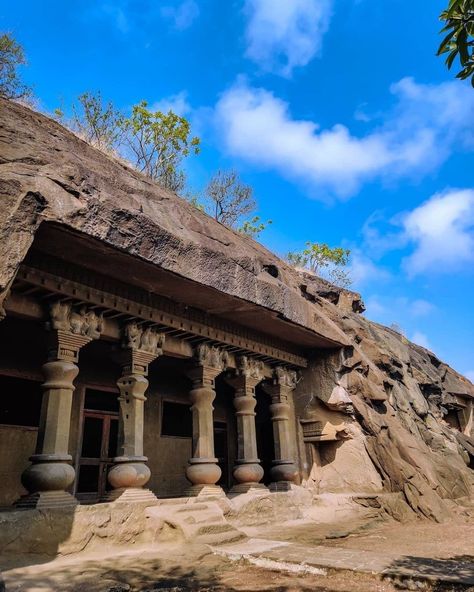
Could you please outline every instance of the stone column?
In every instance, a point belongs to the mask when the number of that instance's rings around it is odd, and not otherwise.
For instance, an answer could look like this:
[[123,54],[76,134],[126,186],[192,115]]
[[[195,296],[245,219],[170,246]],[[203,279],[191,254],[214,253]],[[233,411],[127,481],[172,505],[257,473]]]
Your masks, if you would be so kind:
[[76,474],[71,464],[72,458],[68,451],[72,402],[74,387],[73,382],[79,371],[77,364],[80,349],[93,339],[99,338],[102,330],[102,319],[93,312],[84,307],[78,310],[66,303],[56,302],[51,305],[50,312],[51,320],[48,324],[50,344],[47,363],[42,367],[45,380],[42,386],[43,392],[42,410],[35,454],[29,459],[33,462],[22,474],[22,483],[29,493],[16,502],[16,507],[29,508],[64,507],[75,506],[77,501],[67,490],[73,483]]
[[135,501],[156,502],[156,497],[149,489],[144,489],[144,485],[149,481],[151,473],[146,463],[148,459],[144,454],[143,444],[144,426],[144,412],[145,394],[148,387],[148,365],[155,359],[162,354],[165,336],[149,328],[143,329],[133,322],[126,325],[124,329],[123,349],[117,358],[122,367],[122,373],[117,383],[120,393],[119,400],[120,404],[118,456],[113,459],[114,465],[108,473],[108,479],[113,490],[107,494],[105,501],[119,501],[124,502]]
[[290,404],[292,393],[297,384],[297,372],[281,367],[275,369],[274,377],[271,383],[264,384],[264,389],[271,397],[270,411],[273,428],[275,451],[275,458],[272,463],[270,474],[273,481],[269,488],[274,491],[284,491],[290,489],[292,484],[297,480],[299,472],[295,462],[295,449],[290,422],[293,416],[292,406]]
[[237,427],[237,457],[234,468],[233,475],[238,484],[232,488],[231,493],[244,493],[253,489],[266,490],[265,486],[259,482],[265,474],[258,458],[255,419],[255,408],[256,404],[255,393],[255,387],[263,378],[263,362],[243,356],[237,359],[237,367],[235,371],[227,376],[226,381],[235,389],[234,402]]
[[216,394],[214,388],[214,379],[227,367],[228,353],[218,347],[201,344],[196,349],[195,361],[192,367],[188,370],[187,374],[192,381],[192,389],[190,393],[193,429],[193,436],[192,441],[193,455],[186,470],[186,476],[192,485],[186,493],[194,496],[223,494],[222,489],[215,485],[221,476],[221,470],[217,463],[214,448],[213,404]]

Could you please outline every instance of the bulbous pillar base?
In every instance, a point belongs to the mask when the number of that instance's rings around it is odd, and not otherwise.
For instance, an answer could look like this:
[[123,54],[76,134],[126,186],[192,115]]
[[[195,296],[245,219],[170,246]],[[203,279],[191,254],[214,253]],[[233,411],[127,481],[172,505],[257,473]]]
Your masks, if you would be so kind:
[[108,476],[108,480],[113,489],[136,488],[141,488],[148,482],[151,476],[150,470],[145,463],[148,459],[145,457],[117,457],[113,459],[115,464],[109,471]]
[[201,458],[193,458],[189,460],[189,465],[186,469],[186,478],[191,482],[192,486],[185,491],[186,496],[222,496],[224,493],[220,486],[215,485],[221,476],[222,472],[220,468],[217,464],[217,458],[211,458],[205,459]]
[[77,505],[77,500],[65,490],[70,487],[74,481],[75,475],[74,468],[67,462],[72,460],[69,455],[34,455],[29,459],[33,462],[23,473],[21,479],[23,485],[29,493],[18,500],[14,505],[19,508],[36,508],[73,507]]
[[237,482],[237,484],[233,486],[229,493],[232,495],[252,492],[261,493],[267,491],[267,488],[260,481],[264,475],[264,471],[256,459],[256,462],[248,461],[239,461],[234,468],[233,473],[234,478]]
[[241,461],[234,467],[233,472],[233,476],[239,485],[248,484],[258,485],[264,475],[264,471],[262,467],[257,462],[247,461]]
[[156,496],[148,489],[143,488],[149,480],[151,476],[151,471],[145,463],[148,457],[117,457],[113,459],[116,464],[110,469],[108,476],[108,480],[113,489],[108,493],[102,501],[107,502],[117,501],[124,502],[147,502],[152,503],[157,502]]
[[222,473],[221,469],[217,464],[217,458],[211,458],[207,459],[199,458],[193,458],[189,460],[189,465],[186,469],[186,477],[193,485],[215,485],[220,478]]
[[270,486],[270,490],[275,491],[287,491],[299,480],[299,471],[295,464],[291,461],[277,461],[271,469],[270,474],[272,481]]

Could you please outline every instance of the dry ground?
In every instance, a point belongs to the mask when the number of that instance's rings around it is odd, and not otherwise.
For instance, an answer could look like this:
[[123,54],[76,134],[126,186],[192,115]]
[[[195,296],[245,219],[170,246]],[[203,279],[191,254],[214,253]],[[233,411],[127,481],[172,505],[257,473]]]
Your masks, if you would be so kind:
[[[103,548],[93,553],[84,553],[73,557],[59,558],[52,561],[38,557],[33,562],[29,559],[22,568],[4,564],[3,582],[0,586],[0,592],[146,592],[154,590],[164,592],[217,591],[241,592],[258,591],[289,592],[394,592],[400,589],[392,582],[375,575],[346,572],[331,572],[326,575],[292,574],[265,569],[250,564],[245,560],[234,561],[214,555],[208,547],[178,543],[157,546],[149,550],[110,553],[112,550]],[[267,539],[285,540],[310,546],[322,543],[326,546],[383,553],[398,553],[412,560],[458,558],[472,562],[474,558],[474,520],[459,515],[455,520],[441,525],[421,521],[402,525],[391,521],[382,523],[375,521],[368,526],[351,524],[350,530],[344,530],[344,524],[326,526],[326,539],[324,529],[313,524],[292,523],[260,529],[258,535]],[[438,592],[470,589],[465,586],[440,585],[430,588]],[[410,589],[427,589],[414,586]]]

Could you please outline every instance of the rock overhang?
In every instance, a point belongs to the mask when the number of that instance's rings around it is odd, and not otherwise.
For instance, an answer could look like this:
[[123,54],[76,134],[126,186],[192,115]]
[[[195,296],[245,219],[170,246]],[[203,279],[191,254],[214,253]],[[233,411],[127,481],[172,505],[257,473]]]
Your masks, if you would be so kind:
[[[66,258],[75,250],[68,247],[75,242],[92,245],[96,252],[116,252],[113,260],[117,262],[122,254],[130,256],[120,272],[131,282],[148,278],[148,289],[153,290],[163,283],[163,273],[177,285],[177,278],[183,279],[182,292],[175,286],[173,298],[200,300],[203,306],[224,317],[228,315],[248,326],[262,325],[264,331],[282,332],[284,338],[304,348],[338,348],[348,343],[344,333],[322,312],[314,286],[308,293],[308,280],[258,243],[222,225],[177,196],[165,190],[122,163],[96,150],[54,121],[17,104],[1,100],[2,144],[0,182],[3,188],[0,288],[5,290],[32,246],[42,245],[54,243],[54,237],[68,237],[63,246],[57,241],[61,257]],[[92,265],[98,259],[92,254],[87,262]],[[316,285],[320,280],[315,278],[309,281]],[[153,279],[160,272],[162,277]]]

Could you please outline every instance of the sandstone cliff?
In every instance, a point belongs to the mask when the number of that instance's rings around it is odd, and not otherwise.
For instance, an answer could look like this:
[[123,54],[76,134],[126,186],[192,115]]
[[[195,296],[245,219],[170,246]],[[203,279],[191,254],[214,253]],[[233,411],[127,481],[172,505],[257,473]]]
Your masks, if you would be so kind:
[[[471,438],[473,385],[427,350],[413,344],[394,331],[371,322],[362,316],[363,306],[359,295],[333,286],[309,274],[297,272],[258,243],[222,226],[177,196],[161,188],[122,163],[100,153],[55,122],[18,104],[0,100],[0,305],[7,296],[9,287],[41,224],[53,222],[81,232],[115,248],[188,279],[271,311],[276,316],[343,347],[315,357],[297,390],[296,407],[299,419],[310,419],[329,412],[338,447],[327,467],[327,485],[336,489],[402,492],[407,503],[415,512],[439,520],[450,511],[443,500],[468,496],[473,482],[474,442]],[[305,477],[306,486],[318,487],[309,468]],[[334,480],[329,470],[344,475]]]

